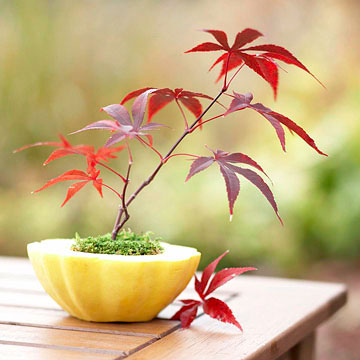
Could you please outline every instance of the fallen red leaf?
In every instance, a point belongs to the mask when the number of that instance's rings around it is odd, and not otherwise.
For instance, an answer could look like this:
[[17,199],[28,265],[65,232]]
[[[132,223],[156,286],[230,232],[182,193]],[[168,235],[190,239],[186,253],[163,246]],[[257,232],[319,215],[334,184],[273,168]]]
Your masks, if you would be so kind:
[[243,330],[233,314],[230,308],[222,301],[213,297],[206,299],[208,295],[209,295],[218,288],[235,277],[248,271],[258,270],[252,267],[240,268],[228,268],[220,271],[214,275],[207,290],[206,290],[208,283],[216,268],[219,262],[224,256],[228,254],[228,251],[225,252],[209,264],[204,270],[200,282],[195,274],[195,289],[201,300],[196,300],[190,299],[180,300],[184,305],[173,315],[172,320],[180,320],[182,328],[188,328],[196,317],[199,306],[203,306],[204,312],[213,318],[223,322],[233,324],[241,330]]

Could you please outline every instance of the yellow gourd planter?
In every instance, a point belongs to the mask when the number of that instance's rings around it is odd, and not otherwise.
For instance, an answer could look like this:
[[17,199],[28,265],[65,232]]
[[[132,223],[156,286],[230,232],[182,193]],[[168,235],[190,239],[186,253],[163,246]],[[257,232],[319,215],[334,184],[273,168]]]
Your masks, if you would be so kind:
[[116,321],[131,322],[139,322],[152,320],[165,307],[173,301],[185,288],[194,274],[200,261],[200,254],[195,248],[160,243],[164,248],[163,254],[132,256],[83,253],[70,250],[73,240],[45,240],[40,242],[35,242],[28,245],[28,254],[36,274],[47,293],[66,311],[74,317],[84,320],[100,322],[112,322]]

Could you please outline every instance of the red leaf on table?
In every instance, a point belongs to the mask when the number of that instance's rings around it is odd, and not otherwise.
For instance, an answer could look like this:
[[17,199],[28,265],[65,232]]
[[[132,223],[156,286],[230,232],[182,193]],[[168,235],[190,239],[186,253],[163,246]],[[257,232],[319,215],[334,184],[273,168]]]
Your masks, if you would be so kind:
[[180,320],[182,328],[189,328],[191,324],[196,317],[198,309],[198,308],[201,304],[201,302],[194,302],[194,304],[188,305],[183,306],[179,311],[175,313],[171,319],[172,320]]
[[251,271],[257,270],[256,268],[252,267],[244,267],[242,268],[227,268],[223,269],[216,273],[211,282],[204,296],[205,297],[209,295],[213,292],[219,287],[223,285],[235,277],[235,276],[240,275],[246,272]]
[[196,317],[199,305],[193,305],[181,313],[180,318],[182,328],[189,328],[191,324]]
[[[203,295],[204,290],[202,286],[202,283],[197,277],[195,273],[194,277],[195,281],[195,289],[198,294],[202,299]],[[211,277],[211,274],[210,275]]]
[[214,319],[227,323],[233,324],[234,325],[242,331],[242,328],[234,316],[231,310],[227,305],[227,304],[220,300],[212,297],[212,298],[205,300],[203,306],[204,312]]
[[237,275],[243,274],[245,271],[257,270],[251,267],[243,268],[234,268],[224,269],[215,274],[205,294],[205,290],[209,281],[219,262],[229,251],[226,251],[207,266],[202,274],[201,281],[199,281],[195,273],[195,280],[195,291],[199,294],[201,301],[190,299],[180,300],[184,305],[173,315],[172,320],[181,320],[181,326],[184,328],[188,328],[196,316],[198,307],[202,305],[205,313],[209,315],[213,318],[224,322],[233,324],[242,330],[241,326],[237,321],[229,307],[221,300],[214,298],[206,299],[207,296],[216,289],[232,279]]
[[204,292],[207,286],[208,282],[210,278],[213,274],[219,262],[224,256],[228,254],[228,250],[221,255],[208,265],[204,270],[202,274],[201,280],[199,284],[198,289],[196,290],[201,298],[205,297],[204,296]]
[[179,301],[185,304],[188,305],[202,304],[201,303],[201,301],[199,301],[191,299],[184,299],[182,300]]

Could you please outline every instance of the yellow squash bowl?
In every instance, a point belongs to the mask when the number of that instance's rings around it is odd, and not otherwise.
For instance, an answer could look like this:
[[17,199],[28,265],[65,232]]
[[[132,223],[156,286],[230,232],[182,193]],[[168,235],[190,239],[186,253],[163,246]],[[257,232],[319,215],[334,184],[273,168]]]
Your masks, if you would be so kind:
[[28,254],[36,274],[46,292],[66,311],[73,316],[83,320],[101,322],[142,322],[152,320],[165,307],[173,301],[185,288],[194,274],[200,261],[200,253],[194,248],[161,243],[165,250],[163,254],[155,255],[131,256],[96,254],[77,252],[70,250],[73,240],[45,240],[28,244]]

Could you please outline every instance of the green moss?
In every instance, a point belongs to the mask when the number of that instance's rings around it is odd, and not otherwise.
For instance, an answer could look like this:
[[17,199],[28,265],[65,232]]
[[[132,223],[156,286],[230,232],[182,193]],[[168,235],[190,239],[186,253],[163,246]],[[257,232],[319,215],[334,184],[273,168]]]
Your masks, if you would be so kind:
[[136,234],[129,229],[127,230],[122,230],[117,236],[116,240],[113,240],[110,233],[94,237],[90,236],[86,238],[80,238],[79,234],[76,233],[75,238],[75,244],[70,248],[74,251],[99,254],[133,255],[154,255],[162,253],[164,250],[160,243],[161,238],[151,239],[152,232],[147,232],[144,234]]

